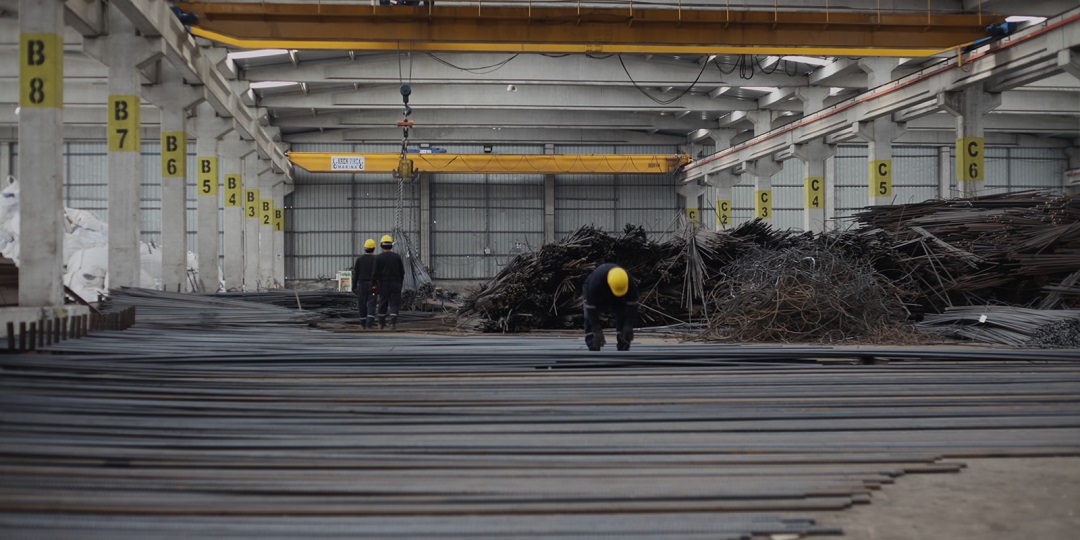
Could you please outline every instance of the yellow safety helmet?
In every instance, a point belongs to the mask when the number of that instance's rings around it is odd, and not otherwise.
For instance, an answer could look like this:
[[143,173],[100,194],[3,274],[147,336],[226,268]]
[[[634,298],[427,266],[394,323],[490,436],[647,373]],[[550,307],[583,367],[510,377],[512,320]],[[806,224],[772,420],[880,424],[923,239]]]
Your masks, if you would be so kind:
[[609,270],[607,274],[607,282],[613,294],[617,297],[622,297],[628,292],[629,284],[629,277],[626,271],[620,267],[616,267]]
[[383,248],[389,248],[393,246],[394,242],[390,235],[385,235],[381,238],[380,243]]
[[364,245],[364,249],[367,250],[374,250],[376,246],[374,239],[370,239],[370,238],[365,241]]

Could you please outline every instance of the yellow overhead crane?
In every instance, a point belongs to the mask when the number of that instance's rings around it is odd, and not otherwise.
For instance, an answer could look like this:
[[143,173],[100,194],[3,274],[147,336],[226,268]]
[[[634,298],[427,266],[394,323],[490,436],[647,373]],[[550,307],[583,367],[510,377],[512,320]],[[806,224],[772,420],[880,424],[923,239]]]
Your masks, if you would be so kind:
[[[422,173],[479,174],[663,174],[676,172],[682,165],[690,162],[690,155],[680,154],[661,155],[631,154],[459,154],[440,153],[424,154],[408,153],[408,159],[412,161],[415,172]],[[398,170],[402,156],[397,153],[372,153],[366,154],[344,153],[290,152],[287,157],[294,165],[314,173],[394,173]]]
[[385,6],[360,4],[284,3],[214,1],[210,2],[175,2],[174,6],[197,17],[190,30],[194,35],[241,48],[324,49],[447,52],[702,54],[740,54],[920,57],[940,53],[987,37],[986,26],[1004,21],[1003,16],[978,13],[961,15],[930,11],[930,2],[925,12],[898,12],[878,9],[856,12],[823,2],[812,11],[756,10],[733,10],[726,4],[704,9],[688,9],[678,6],[640,8],[632,2],[610,7],[581,7],[580,2],[566,1],[563,7],[534,7],[531,2],[520,2],[517,6],[476,4],[472,5]]

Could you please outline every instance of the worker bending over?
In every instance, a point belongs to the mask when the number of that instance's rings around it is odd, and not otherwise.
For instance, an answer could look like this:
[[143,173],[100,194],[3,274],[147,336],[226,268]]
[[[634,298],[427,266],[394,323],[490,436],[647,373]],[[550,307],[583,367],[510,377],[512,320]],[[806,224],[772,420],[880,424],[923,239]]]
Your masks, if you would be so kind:
[[628,350],[633,339],[633,328],[636,322],[639,298],[636,282],[623,268],[615,264],[607,263],[599,266],[587,277],[583,285],[585,341],[590,351],[599,351],[606,344],[600,317],[603,312],[610,310],[614,316],[617,339],[617,350],[623,351]]
[[375,259],[374,252],[376,245],[374,239],[367,239],[364,244],[364,254],[357,257],[353,269],[352,277],[353,291],[357,297],[359,315],[361,327],[367,329],[374,326],[374,317],[376,309],[376,294],[372,286],[372,277]]
[[385,328],[388,314],[391,330],[395,330],[398,317],[405,271],[403,262],[400,256],[393,252],[394,243],[392,237],[385,234],[381,239],[380,244],[382,251],[375,259],[372,278],[374,287],[379,296],[377,312],[379,319],[379,329]]

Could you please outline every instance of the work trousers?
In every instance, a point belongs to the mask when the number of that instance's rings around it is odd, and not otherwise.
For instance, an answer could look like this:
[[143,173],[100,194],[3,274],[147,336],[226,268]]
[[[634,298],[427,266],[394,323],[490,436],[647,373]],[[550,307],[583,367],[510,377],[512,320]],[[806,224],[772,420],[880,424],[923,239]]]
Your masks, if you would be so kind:
[[355,293],[357,297],[359,319],[361,324],[365,327],[369,327],[373,326],[377,300],[376,294],[371,292],[371,281],[359,281]]
[[[603,336],[603,325],[599,318],[604,308],[598,308],[584,303],[584,319],[585,341],[589,350],[599,350],[599,347],[594,347],[594,341],[598,341],[595,335]],[[618,350],[627,350],[633,337],[633,322],[626,309],[616,306],[611,309],[614,316]],[[594,328],[593,321],[594,316],[598,323]],[[630,338],[624,340],[624,336]]]
[[380,284],[378,295],[379,296],[377,314],[380,325],[385,324],[388,315],[391,324],[395,323],[398,317],[401,300],[401,295],[402,283],[387,282]]

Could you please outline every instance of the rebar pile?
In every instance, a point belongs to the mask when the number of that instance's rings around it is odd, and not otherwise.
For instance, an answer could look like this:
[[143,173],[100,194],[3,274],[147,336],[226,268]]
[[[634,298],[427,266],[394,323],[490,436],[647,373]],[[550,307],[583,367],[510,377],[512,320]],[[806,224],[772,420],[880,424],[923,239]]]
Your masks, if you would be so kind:
[[948,336],[1002,345],[1053,348],[1071,348],[1080,347],[1080,309],[1064,310],[1039,310],[1008,306],[966,306],[949,308],[942,314],[928,315],[919,325],[919,329]]
[[1080,267],[1080,201],[1058,194],[1039,192],[1018,192],[974,198],[890,206],[869,207],[855,217],[866,229],[880,233],[884,250],[892,250],[895,255],[880,259],[896,265],[893,269],[880,268],[886,272],[918,279],[922,298],[918,300],[929,313],[939,312],[950,306],[997,304],[1051,308],[1080,306],[1080,296],[1073,285],[1077,277],[1070,278]]
[[714,312],[708,328],[701,338],[754,342],[798,342],[815,341],[833,343],[851,339],[874,340],[880,336],[895,336],[896,330],[908,317],[903,298],[906,293],[880,275],[869,264],[851,258],[843,253],[813,244],[775,251],[757,247],[720,270],[725,279],[719,280],[710,297]]
[[[726,232],[685,229],[663,244],[649,241],[642,230],[629,225],[620,236],[585,226],[559,243],[544,245],[539,251],[517,257],[496,278],[469,297],[459,312],[459,324],[491,332],[515,332],[541,328],[561,329],[581,327],[580,287],[589,271],[605,261],[621,264],[638,280],[641,302],[639,326],[705,322],[709,339],[839,342],[854,339],[876,341],[888,337],[910,338],[903,325],[908,321],[955,306],[998,304],[1048,309],[1080,306],[1080,202],[1057,194],[1023,192],[969,199],[871,207],[856,216],[861,228],[818,235],[776,230],[758,219]],[[804,264],[806,257],[821,264]]]

